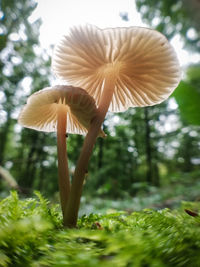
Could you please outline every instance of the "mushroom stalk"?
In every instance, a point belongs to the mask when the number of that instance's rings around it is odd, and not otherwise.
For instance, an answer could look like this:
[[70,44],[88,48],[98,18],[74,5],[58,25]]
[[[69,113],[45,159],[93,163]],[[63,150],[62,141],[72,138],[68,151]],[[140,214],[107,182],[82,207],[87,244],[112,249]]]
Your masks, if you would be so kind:
[[67,157],[66,138],[66,119],[67,119],[65,107],[61,105],[58,109],[57,132],[57,143],[58,163],[58,180],[60,196],[61,205],[63,216],[64,217],[65,206],[66,207],[70,192],[70,181],[69,174]]
[[68,203],[64,215],[64,225],[71,228],[76,227],[77,222],[80,203],[84,181],[85,175],[87,171],[88,164],[90,159],[95,142],[109,107],[111,102],[114,91],[115,85],[115,78],[112,74],[106,76],[104,83],[104,87],[99,106],[97,110],[97,114],[92,121],[84,142],[77,164],[72,182],[72,184]]

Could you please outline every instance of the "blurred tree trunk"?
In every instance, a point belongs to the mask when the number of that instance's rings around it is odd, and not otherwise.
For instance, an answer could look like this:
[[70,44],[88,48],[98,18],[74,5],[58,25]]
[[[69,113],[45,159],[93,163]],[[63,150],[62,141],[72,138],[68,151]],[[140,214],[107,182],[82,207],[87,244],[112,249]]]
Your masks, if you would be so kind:
[[[35,130],[30,137],[31,141],[32,139],[32,144],[29,150],[25,165],[23,174],[20,183],[23,187],[30,188],[35,188],[34,184],[35,185],[37,185],[41,184],[39,180],[40,180],[40,176],[38,175],[37,174],[42,172],[43,168],[43,163],[46,159],[47,154],[43,151],[44,144],[46,143],[46,136],[43,134],[39,133]],[[39,171],[36,167],[36,163],[39,167]]]
[[[24,167],[22,173],[20,181],[19,179],[19,184],[24,187],[27,188],[31,188],[33,184],[33,182],[35,175],[36,170],[35,163],[35,154],[36,148],[38,144],[38,135],[36,131],[31,134],[30,133],[31,144],[27,157],[26,156]],[[29,141],[30,143],[30,140]]]
[[145,135],[146,153],[146,161],[147,165],[146,180],[149,184],[152,184],[153,180],[152,173],[152,156],[150,132],[149,116],[149,112],[148,107],[146,107],[144,108],[144,112],[145,130]]
[[4,154],[6,146],[8,137],[9,130],[11,123],[11,111],[8,111],[7,114],[7,120],[3,127],[2,128],[0,134],[0,165],[3,165],[5,153]]
[[99,143],[98,141],[99,146],[98,161],[98,169],[101,169],[103,164],[103,150],[104,142],[103,138],[99,138]]
[[184,142],[183,141],[182,155],[184,159],[183,170],[185,172],[191,172],[193,170],[193,166],[192,161],[191,159],[194,153],[193,152],[193,138],[188,135],[190,134],[185,134],[183,138]]
[[[98,169],[101,169],[103,165],[104,148],[104,146],[105,142],[104,144],[104,138],[99,138],[98,141],[99,150],[98,155],[97,165]],[[102,128],[104,132],[108,129],[107,128],[103,122]]]
[[11,189],[15,189],[20,191],[19,188],[19,186],[15,179],[10,173],[10,172],[1,166],[0,167],[0,177],[5,180],[7,184]]
[[153,167],[154,172],[152,173],[154,174],[153,181],[153,185],[157,187],[160,187],[160,175],[158,166],[157,162],[157,158],[156,156],[156,161]]
[[[133,140],[135,145],[134,148],[137,153],[138,153],[139,149],[140,142],[138,136],[139,138],[139,131],[141,131],[137,128],[139,128],[137,124],[133,126],[135,127],[134,128],[135,132]],[[135,156],[137,157],[134,157],[134,165],[132,178],[133,182],[137,181],[137,173],[139,165],[138,160],[139,157]]]

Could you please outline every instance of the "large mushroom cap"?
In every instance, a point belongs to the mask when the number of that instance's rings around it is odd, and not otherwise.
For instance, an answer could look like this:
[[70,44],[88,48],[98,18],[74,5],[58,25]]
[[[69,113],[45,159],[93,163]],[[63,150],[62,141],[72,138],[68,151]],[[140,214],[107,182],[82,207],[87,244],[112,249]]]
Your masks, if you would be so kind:
[[75,86],[79,86],[85,89],[96,101],[99,104],[105,77],[108,73],[115,73],[116,77],[114,93],[109,111],[123,111],[130,107],[154,105],[163,101],[171,94],[178,84],[180,80],[180,67],[174,50],[165,37],[160,33],[154,30],[138,27],[107,29],[102,30],[92,25],[87,25],[84,27],[77,27],[73,28],[68,36],[65,36],[55,48],[53,57],[52,66],[53,70],[58,77],[67,81]]
[[[21,112],[19,117],[18,122],[25,127],[30,128],[41,131],[49,132],[53,132],[57,131],[57,118],[58,110],[62,104],[66,110],[67,122],[66,133],[86,134],[91,122],[97,111],[95,102],[93,98],[84,90],[80,88],[71,86],[63,85],[58,85],[53,87],[48,87],[35,93],[29,97],[26,104]],[[105,136],[102,130],[99,136]]]

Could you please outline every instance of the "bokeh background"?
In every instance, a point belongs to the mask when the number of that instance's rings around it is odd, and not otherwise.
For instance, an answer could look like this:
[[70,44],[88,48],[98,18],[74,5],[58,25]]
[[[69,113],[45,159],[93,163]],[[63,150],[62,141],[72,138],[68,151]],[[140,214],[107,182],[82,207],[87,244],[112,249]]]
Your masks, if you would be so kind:
[[[98,139],[90,163],[83,194],[81,213],[88,213],[95,210],[117,209],[134,210],[151,207],[157,208],[168,207],[174,207],[184,200],[200,200],[200,22],[200,2],[196,0],[168,0],[158,1],[154,0],[104,1],[96,0],[88,1],[24,0],[1,0],[0,13],[0,198],[6,197],[11,189],[17,189],[22,197],[32,196],[34,190],[38,190],[53,202],[58,202],[56,133],[45,133],[23,128],[17,122],[18,115],[28,96],[37,91],[53,84],[60,83],[53,74],[51,70],[51,58],[53,47],[59,36],[68,31],[69,27],[75,24],[86,23],[93,23],[100,27],[121,26],[146,26],[164,33],[177,51],[182,69],[182,81],[171,97],[160,105],[143,108],[131,108],[123,113],[108,114],[103,125],[104,130],[107,135],[106,139]],[[71,176],[72,176],[84,137],[77,135],[69,135],[68,142],[68,155]]]

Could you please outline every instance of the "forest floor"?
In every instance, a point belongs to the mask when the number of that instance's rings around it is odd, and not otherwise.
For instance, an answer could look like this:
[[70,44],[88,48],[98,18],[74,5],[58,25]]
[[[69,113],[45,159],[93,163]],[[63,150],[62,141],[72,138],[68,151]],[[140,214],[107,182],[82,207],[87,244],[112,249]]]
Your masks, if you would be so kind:
[[198,199],[199,182],[194,188],[190,187],[178,189],[179,187],[175,186],[181,193],[175,198],[168,198],[176,192],[168,187],[163,188],[165,194],[152,188],[151,191],[141,193],[137,197],[124,200],[112,200],[96,198],[89,205],[86,196],[82,204],[81,212],[87,214],[93,208],[93,213],[80,216],[77,229],[64,229],[62,225],[62,219],[59,206],[48,201],[37,191],[34,197],[21,199],[14,191],[0,202],[0,266],[5,267],[13,266],[20,267],[26,266],[39,267],[61,266],[78,267],[109,267],[114,264],[119,267],[179,267],[183,266],[200,267],[200,201],[188,201],[188,197]]
[[174,209],[179,207],[185,201],[191,202],[196,202],[200,201],[200,172],[196,172],[189,175],[188,173],[172,177],[170,183],[169,183],[160,187],[148,186],[144,183],[140,183],[134,184],[138,192],[133,196],[131,196],[125,192],[121,192],[122,197],[116,199],[112,199],[105,196],[91,195],[86,193],[82,198],[82,202],[80,212],[81,215],[93,213],[98,213],[103,214],[112,212],[117,211],[125,211],[129,213],[147,208],[158,210],[160,209],[167,208]]

